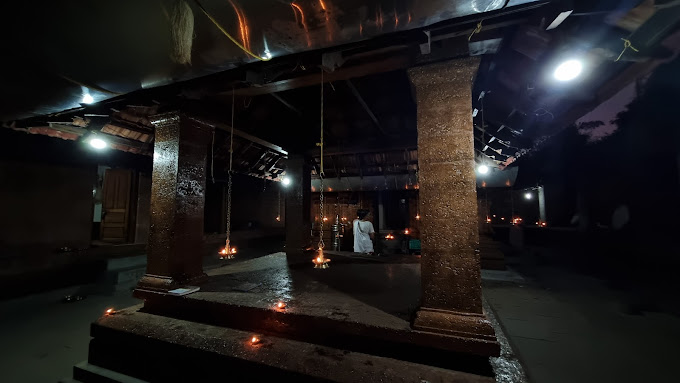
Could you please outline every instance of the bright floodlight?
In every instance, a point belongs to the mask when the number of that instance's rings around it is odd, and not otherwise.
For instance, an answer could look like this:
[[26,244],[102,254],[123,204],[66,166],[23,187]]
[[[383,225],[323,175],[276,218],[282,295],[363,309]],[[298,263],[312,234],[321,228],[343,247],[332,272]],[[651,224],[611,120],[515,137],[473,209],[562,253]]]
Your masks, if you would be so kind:
[[486,165],[480,165],[479,167],[478,165],[477,171],[481,174],[487,174],[489,171],[489,167]]
[[92,147],[99,150],[103,149],[107,147],[107,143],[103,140],[98,138],[94,138],[89,141],[89,142]]
[[530,192],[526,192],[524,195],[524,198],[528,200],[531,200],[532,198],[532,194]]
[[575,79],[581,73],[582,69],[582,64],[580,61],[572,59],[564,62],[557,67],[554,73],[554,77],[559,81],[569,81]]
[[94,102],[94,100],[92,96],[88,93],[85,93],[83,96],[82,103],[86,104],[90,104]]
[[285,186],[287,186],[291,184],[291,179],[288,177],[284,177],[282,180],[282,184]]

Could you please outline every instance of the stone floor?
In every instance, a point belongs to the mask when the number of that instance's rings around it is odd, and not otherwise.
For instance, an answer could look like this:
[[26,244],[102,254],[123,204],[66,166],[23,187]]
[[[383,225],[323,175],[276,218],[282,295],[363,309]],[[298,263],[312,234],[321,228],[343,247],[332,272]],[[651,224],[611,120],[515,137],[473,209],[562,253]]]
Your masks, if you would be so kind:
[[[648,313],[641,315],[626,315],[621,307],[621,297],[598,280],[553,267],[541,267],[531,273],[531,278],[511,272],[483,272],[484,295],[503,327],[525,368],[531,382],[536,383],[585,382],[668,382],[676,380],[675,363],[680,357],[680,349],[676,344],[680,336],[680,318],[666,314]],[[60,304],[61,297],[78,289],[72,288],[27,297],[0,303],[0,381],[10,383],[53,382],[69,375],[73,365],[86,359],[89,336],[89,324],[100,315],[106,307],[125,307],[139,302],[120,290],[116,295],[90,295],[88,299],[70,304]],[[246,252],[235,264],[247,262]],[[390,304],[379,302],[384,307],[390,311]],[[210,261],[214,268],[223,264]]]

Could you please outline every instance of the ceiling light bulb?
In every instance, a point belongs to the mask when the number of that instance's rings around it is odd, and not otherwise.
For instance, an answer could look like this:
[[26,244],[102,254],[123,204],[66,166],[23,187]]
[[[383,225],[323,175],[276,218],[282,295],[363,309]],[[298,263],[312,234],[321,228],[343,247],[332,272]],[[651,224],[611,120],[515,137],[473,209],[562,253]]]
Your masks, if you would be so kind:
[[282,184],[285,186],[289,186],[291,183],[291,179],[288,177],[284,177],[282,180]]
[[582,63],[578,60],[573,59],[565,61],[561,64],[555,69],[554,76],[558,81],[569,81],[574,79],[579,76],[582,70]]
[[83,94],[82,103],[86,104],[90,104],[94,102],[94,100],[92,96],[88,93]]
[[529,200],[532,199],[532,194],[530,192],[526,192],[524,195],[525,199]]
[[108,146],[106,142],[103,140],[98,138],[94,138],[89,141],[89,142],[92,147],[99,150],[106,148]]
[[489,167],[485,165],[480,165],[479,167],[478,165],[477,171],[481,174],[487,174],[489,171]]

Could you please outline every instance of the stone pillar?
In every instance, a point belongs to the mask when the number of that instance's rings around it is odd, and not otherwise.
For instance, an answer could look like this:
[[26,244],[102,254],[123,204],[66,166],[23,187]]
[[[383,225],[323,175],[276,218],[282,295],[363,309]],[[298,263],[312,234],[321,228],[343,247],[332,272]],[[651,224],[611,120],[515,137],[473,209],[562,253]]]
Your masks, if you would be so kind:
[[541,222],[547,222],[546,212],[545,201],[545,195],[544,188],[543,186],[539,186],[537,192],[538,196],[539,214],[539,218]]
[[421,263],[422,293],[422,302],[413,324],[415,330],[446,334],[466,338],[474,338],[489,344],[496,353],[497,346],[493,329],[483,313],[481,295],[480,257],[476,250],[479,240],[477,217],[476,181],[474,170],[474,144],[472,114],[472,83],[479,63],[478,59],[468,58],[409,69],[409,75],[414,87],[417,105],[418,150],[422,253]]
[[152,121],[155,127],[155,137],[151,197],[151,214],[147,258],[147,272],[138,284],[137,291],[151,290],[164,292],[181,286],[201,283],[206,277],[202,267],[206,165],[207,150],[213,129],[179,111],[153,116]]
[[294,155],[290,155],[286,162],[286,176],[291,179],[291,183],[288,187],[285,194],[285,218],[286,240],[286,252],[289,263],[306,262],[311,262],[308,258],[303,257],[303,249],[310,245],[311,236],[310,238],[311,226],[310,218],[311,210],[311,168],[304,156]]

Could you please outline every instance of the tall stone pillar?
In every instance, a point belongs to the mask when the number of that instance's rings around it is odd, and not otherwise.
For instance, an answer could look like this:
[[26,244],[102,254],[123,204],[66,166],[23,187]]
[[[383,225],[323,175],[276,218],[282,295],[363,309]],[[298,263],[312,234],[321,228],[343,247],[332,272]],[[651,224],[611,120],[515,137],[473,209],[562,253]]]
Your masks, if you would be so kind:
[[151,198],[151,214],[146,273],[138,284],[137,291],[151,290],[163,292],[185,285],[200,283],[207,277],[202,268],[206,166],[207,150],[212,131],[211,127],[189,117],[180,111],[153,116],[152,122],[155,127],[155,136]]
[[303,257],[303,249],[309,245],[311,239],[310,235],[311,227],[310,217],[311,211],[311,168],[304,156],[296,155],[290,155],[286,162],[286,176],[290,178],[291,182],[285,195],[285,218],[286,240],[286,252],[289,263],[305,262],[309,262],[309,259]]
[[421,263],[422,293],[422,304],[417,313],[413,325],[416,330],[446,334],[466,338],[475,338],[496,347],[494,331],[482,311],[480,259],[476,249],[479,241],[475,174],[472,111],[472,84],[479,63],[478,59],[468,58],[409,69],[409,75],[414,87],[417,105],[418,150],[422,253]]

